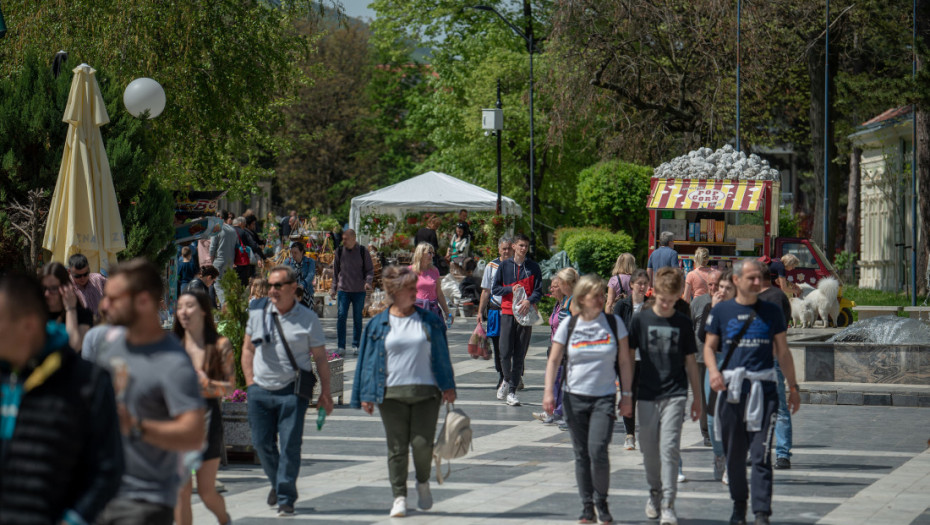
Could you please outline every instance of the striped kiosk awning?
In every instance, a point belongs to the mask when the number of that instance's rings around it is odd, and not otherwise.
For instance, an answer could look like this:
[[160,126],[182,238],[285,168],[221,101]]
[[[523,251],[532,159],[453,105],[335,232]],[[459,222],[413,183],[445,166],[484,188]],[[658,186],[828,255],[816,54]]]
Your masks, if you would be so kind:
[[754,212],[759,210],[766,181],[750,180],[660,179],[652,179],[652,188],[647,208],[654,209],[700,210]]

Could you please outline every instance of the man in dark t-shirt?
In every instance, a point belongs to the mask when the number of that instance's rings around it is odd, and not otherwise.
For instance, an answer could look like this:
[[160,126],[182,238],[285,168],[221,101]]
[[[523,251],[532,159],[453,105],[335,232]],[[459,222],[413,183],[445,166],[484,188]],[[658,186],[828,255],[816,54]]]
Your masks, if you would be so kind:
[[[775,429],[776,445],[776,461],[773,468],[780,469],[791,469],[790,461],[792,442],[792,432],[791,415],[787,405],[784,375],[776,358],[775,365],[777,377],[778,410]],[[781,309],[785,317],[785,325],[791,317],[791,305],[789,299],[782,290],[774,286],[775,272],[763,272],[762,291],[758,294],[758,299],[778,305]],[[764,279],[767,274],[770,279]]]
[[691,321],[688,316],[674,308],[684,287],[684,277],[677,268],[666,267],[659,269],[655,277],[655,305],[651,308],[645,308],[631,320],[630,345],[632,349],[638,349],[641,357],[640,378],[637,395],[639,408],[640,444],[650,493],[646,508],[646,516],[651,519],[661,518],[662,523],[677,523],[674,507],[677,490],[680,456],[681,429],[687,401],[687,390],[689,381],[694,396],[691,408],[691,420],[697,420],[701,412],[700,383],[695,355],[696,347]]
[[[757,259],[744,259],[735,264],[733,280],[737,290],[737,298],[720,303],[712,309],[707,319],[704,355],[711,386],[719,394],[715,408],[715,429],[722,438],[726,458],[730,492],[734,505],[730,523],[744,523],[749,493],[746,477],[746,455],[749,450],[752,464],[752,507],[757,523],[767,524],[771,515],[772,469],[768,434],[777,405],[775,359],[776,355],[789,385],[788,407],[795,413],[799,407],[800,401],[793,360],[787,345],[784,315],[778,306],[758,299],[764,274],[769,270]],[[723,370],[718,369],[717,354],[718,346],[722,352],[720,365]]]

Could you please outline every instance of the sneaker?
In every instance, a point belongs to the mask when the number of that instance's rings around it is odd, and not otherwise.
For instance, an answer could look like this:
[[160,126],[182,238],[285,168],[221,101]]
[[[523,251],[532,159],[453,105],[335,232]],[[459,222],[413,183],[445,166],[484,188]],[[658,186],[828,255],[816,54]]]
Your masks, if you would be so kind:
[[552,416],[545,412],[533,412],[532,415],[534,418],[545,423],[548,420],[553,417]]
[[418,500],[417,507],[421,510],[428,510],[432,508],[433,504],[433,499],[430,490],[429,481],[421,483],[417,482],[416,487],[418,495]]
[[687,481],[687,479],[684,473],[680,469],[677,479],[678,483],[683,483]]
[[501,384],[497,391],[497,400],[504,400],[506,396],[509,389],[509,384],[505,381],[501,383]]
[[630,434],[627,434],[625,438],[624,447],[625,450],[634,450],[635,448],[635,439],[634,435]]
[[566,421],[562,420],[558,420],[560,421],[557,421],[558,427],[560,430],[564,431],[568,431],[569,427]]
[[267,504],[269,507],[273,507],[277,505],[277,496],[276,492],[274,488],[272,488],[269,493],[266,500]]
[[594,504],[590,502],[586,502],[588,503],[584,503],[583,510],[578,520],[578,524],[591,524],[596,523],[595,517]]
[[359,355],[359,349],[358,345],[353,345],[352,348],[352,355],[356,356]]
[[755,518],[754,525],[770,525],[769,515],[761,512],[755,514]]
[[394,499],[392,508],[390,512],[390,517],[405,517],[406,513],[406,497],[400,496]]
[[704,447],[712,447],[712,443],[709,437],[704,437],[704,439],[703,443]]
[[293,505],[283,504],[278,506],[278,510],[277,513],[278,517],[294,517],[295,513]]
[[659,516],[659,509],[661,502],[661,492],[657,490],[650,490],[650,495],[645,508],[645,514],[648,519],[657,519]]
[[725,469],[721,480],[724,485],[728,485],[728,474],[726,470],[727,469]]
[[745,516],[746,516],[747,502],[745,501],[734,501],[733,507],[733,511],[729,520],[730,525],[746,525]]
[[522,378],[517,388],[517,390],[524,390],[525,388],[525,386],[523,381]]
[[610,524],[614,521],[609,511],[608,506],[606,499],[605,500],[596,502],[595,506],[597,511],[598,519],[598,524]]
[[339,357],[344,358],[346,354],[346,352],[345,348],[337,348],[334,353],[339,356]]
[[726,470],[726,460],[725,456],[714,456],[714,479],[717,481],[722,481],[723,477]]
[[672,505],[663,505],[661,510],[660,525],[677,525],[678,521],[677,516]]
[[776,469],[791,469],[791,464],[790,459],[784,457],[780,457],[776,459],[774,467]]
[[518,398],[515,393],[509,393],[506,398],[506,404],[510,406],[520,406],[521,404]]

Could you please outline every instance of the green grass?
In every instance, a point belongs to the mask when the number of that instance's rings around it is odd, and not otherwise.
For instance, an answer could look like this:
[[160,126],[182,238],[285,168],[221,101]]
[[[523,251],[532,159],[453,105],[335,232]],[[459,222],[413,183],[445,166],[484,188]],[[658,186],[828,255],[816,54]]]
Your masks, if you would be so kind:
[[843,286],[843,297],[855,302],[857,306],[910,306],[911,303],[909,298],[905,292],[897,293],[857,287],[851,286]]

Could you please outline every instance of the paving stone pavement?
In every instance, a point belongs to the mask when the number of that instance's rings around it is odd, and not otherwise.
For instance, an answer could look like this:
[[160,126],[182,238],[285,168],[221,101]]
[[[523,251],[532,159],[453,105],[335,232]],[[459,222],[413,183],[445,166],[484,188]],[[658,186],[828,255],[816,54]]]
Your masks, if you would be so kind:
[[[471,360],[465,348],[475,320],[458,318],[449,333],[459,401],[455,404],[472,418],[474,452],[452,463],[452,476],[442,485],[431,483],[435,504],[431,512],[410,511],[405,519],[388,519],[392,496],[387,476],[386,447],[380,418],[345,406],[338,407],[321,432],[315,429],[315,410],[307,415],[295,518],[280,518],[264,503],[269,486],[259,466],[238,464],[222,468],[218,477],[229,490],[223,494],[236,525],[256,525],[285,520],[302,523],[426,523],[443,525],[481,523],[522,524],[574,523],[581,509],[574,478],[572,450],[568,433],[532,419],[532,412],[541,410],[548,327],[535,327],[528,358],[520,407],[510,407],[495,399],[493,361]],[[803,405],[794,419],[794,446],[791,470],[776,471],[772,523],[875,524],[930,524],[930,425],[924,408]],[[688,481],[680,484],[676,507],[681,525],[725,523],[731,509],[727,487],[712,479],[712,450],[703,446],[698,424],[687,421],[683,429],[683,464]],[[618,424],[610,451],[612,476],[609,501],[616,523],[658,523],[646,519],[643,510],[648,493],[639,450],[623,451],[624,430]],[[214,518],[195,496],[194,523],[214,523]],[[329,348],[335,347],[336,332],[334,319],[323,319]],[[356,360],[350,355],[345,362],[347,393],[350,389]],[[416,494],[411,465],[408,505],[416,505]]]

